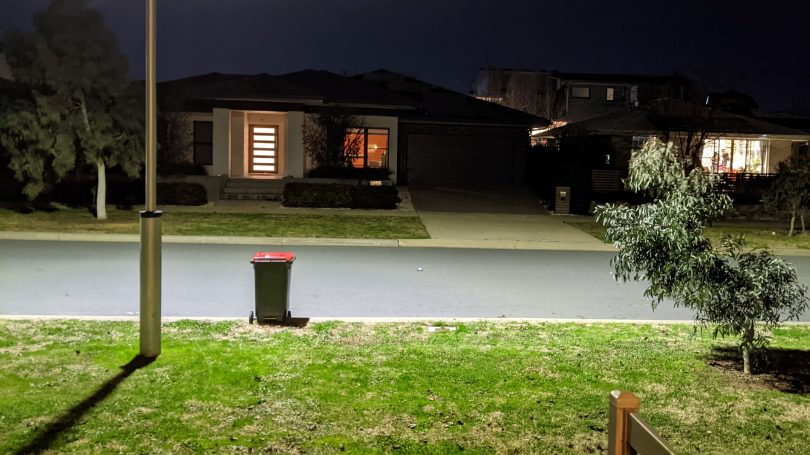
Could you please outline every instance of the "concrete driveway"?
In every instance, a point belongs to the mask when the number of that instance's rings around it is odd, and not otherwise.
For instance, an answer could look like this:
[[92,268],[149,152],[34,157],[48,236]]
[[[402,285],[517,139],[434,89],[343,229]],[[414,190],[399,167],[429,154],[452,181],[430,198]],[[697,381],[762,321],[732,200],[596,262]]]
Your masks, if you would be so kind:
[[575,250],[612,251],[612,247],[603,243],[578,229],[564,223],[566,215],[550,215],[539,203],[538,199],[526,188],[504,188],[484,191],[434,187],[430,188],[409,189],[413,206],[420,216],[432,239],[439,239],[449,246],[459,246],[502,247]]

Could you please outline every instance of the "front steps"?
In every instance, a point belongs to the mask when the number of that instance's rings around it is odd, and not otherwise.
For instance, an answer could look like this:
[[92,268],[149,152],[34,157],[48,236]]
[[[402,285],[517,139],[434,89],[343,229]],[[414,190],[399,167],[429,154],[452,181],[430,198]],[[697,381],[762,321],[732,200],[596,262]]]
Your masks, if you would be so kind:
[[231,178],[227,180],[221,194],[221,199],[232,200],[281,200],[285,182],[280,179],[257,179]]

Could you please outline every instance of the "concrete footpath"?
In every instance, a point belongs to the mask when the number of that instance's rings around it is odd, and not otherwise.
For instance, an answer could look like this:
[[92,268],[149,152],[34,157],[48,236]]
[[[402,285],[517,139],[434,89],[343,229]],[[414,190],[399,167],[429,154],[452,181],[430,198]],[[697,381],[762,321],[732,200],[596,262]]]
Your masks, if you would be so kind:
[[[614,248],[564,222],[569,216],[552,216],[526,190],[509,190],[482,192],[447,189],[427,189],[410,191],[406,188],[400,188],[401,201],[397,210],[308,209],[283,207],[279,201],[220,201],[197,207],[179,206],[161,206],[163,212],[237,213],[259,213],[292,215],[327,214],[345,216],[419,216],[430,235],[430,239],[364,239],[222,236],[185,236],[165,235],[161,238],[167,243],[307,245],[322,246],[355,246],[433,248],[469,248],[527,250],[614,251]],[[140,242],[139,234],[130,234],[0,231],[0,240],[127,242]]]
[[[355,217],[372,216],[419,216],[431,237],[427,239],[370,239],[216,236],[187,236],[165,235],[161,239],[166,243],[191,243],[228,245],[355,246],[406,248],[452,248],[616,252],[615,248],[568,224],[566,220],[582,218],[576,215],[553,215],[545,210],[535,196],[524,188],[500,189],[496,191],[468,190],[445,188],[414,189],[400,188],[401,202],[396,210],[371,210],[290,208],[282,206],[279,201],[234,201],[224,200],[202,206],[163,206],[159,208],[165,212],[236,213],[256,213],[294,215],[326,214]],[[140,242],[138,234],[77,233],[53,232],[0,231],[0,240],[124,242]],[[775,249],[772,253],[783,256],[810,256],[810,250],[796,249]]]

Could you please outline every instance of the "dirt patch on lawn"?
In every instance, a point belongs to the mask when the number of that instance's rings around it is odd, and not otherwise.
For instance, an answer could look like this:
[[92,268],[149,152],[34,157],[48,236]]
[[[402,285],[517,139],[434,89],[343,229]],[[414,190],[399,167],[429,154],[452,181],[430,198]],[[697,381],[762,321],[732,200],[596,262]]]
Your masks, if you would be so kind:
[[769,348],[760,349],[752,354],[752,375],[743,374],[742,357],[738,348],[732,347],[714,348],[707,360],[708,365],[721,373],[730,377],[735,383],[756,388],[774,389],[784,392],[804,395],[810,393],[810,351],[793,349]]

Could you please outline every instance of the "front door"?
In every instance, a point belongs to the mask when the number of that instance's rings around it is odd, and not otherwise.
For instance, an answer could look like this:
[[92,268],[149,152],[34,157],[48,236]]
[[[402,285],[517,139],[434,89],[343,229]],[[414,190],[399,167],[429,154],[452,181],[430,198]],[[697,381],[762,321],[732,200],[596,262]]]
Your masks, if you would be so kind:
[[249,174],[278,174],[278,126],[270,125],[249,125]]

